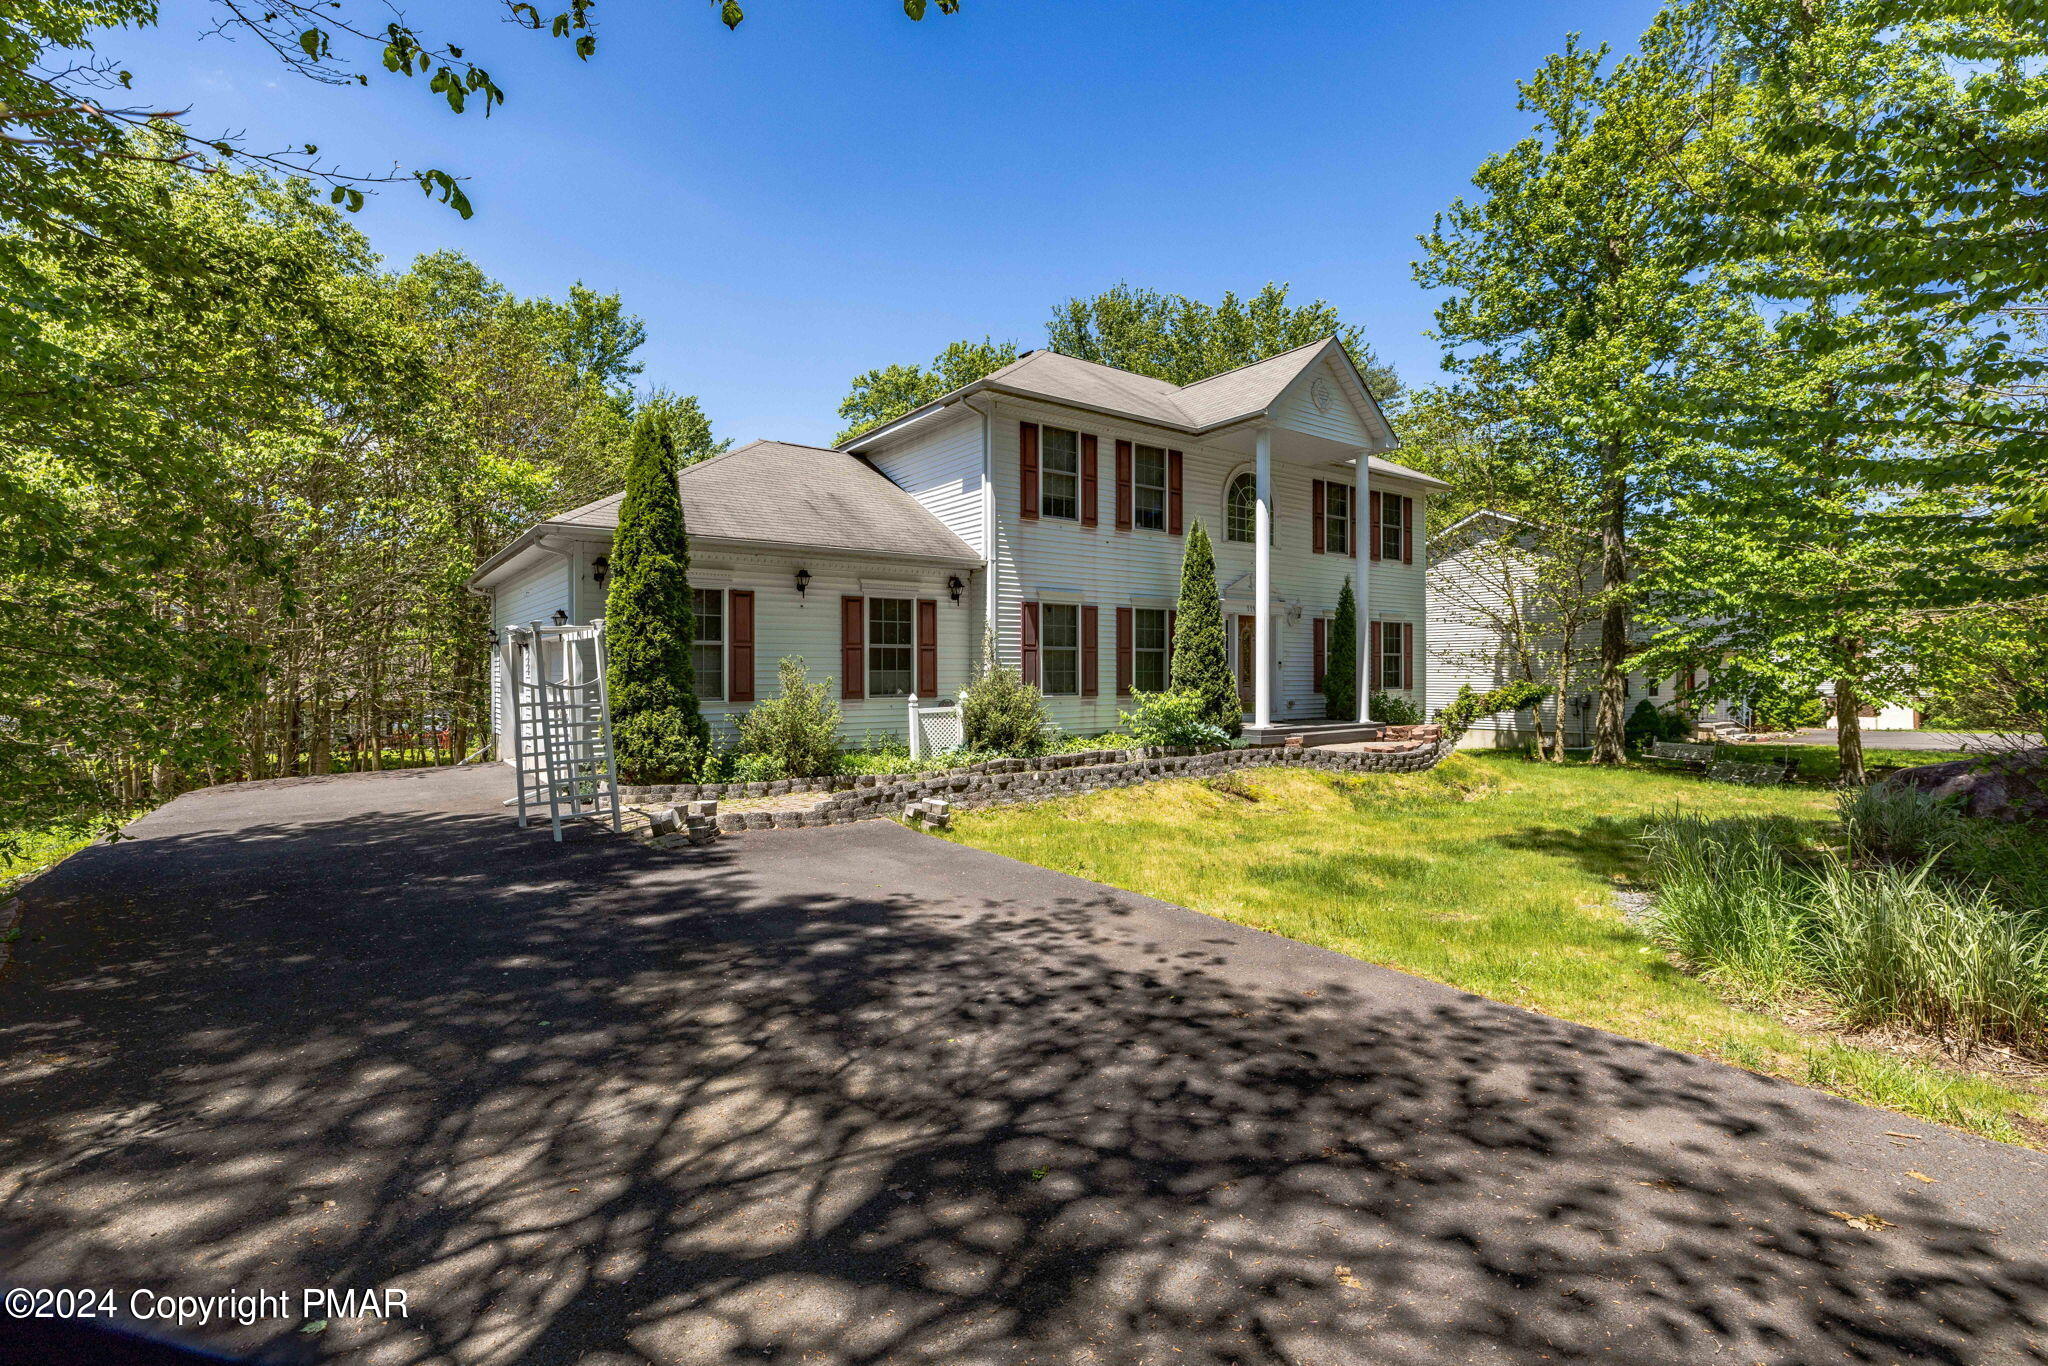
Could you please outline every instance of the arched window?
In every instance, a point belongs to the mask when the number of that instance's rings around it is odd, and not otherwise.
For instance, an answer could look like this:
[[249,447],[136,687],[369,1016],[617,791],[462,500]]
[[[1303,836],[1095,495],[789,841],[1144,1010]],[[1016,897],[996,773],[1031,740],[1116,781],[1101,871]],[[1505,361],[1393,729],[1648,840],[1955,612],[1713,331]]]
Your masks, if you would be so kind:
[[1255,540],[1256,486],[1254,475],[1250,472],[1244,472],[1232,479],[1226,492],[1225,522],[1227,541],[1250,543]]

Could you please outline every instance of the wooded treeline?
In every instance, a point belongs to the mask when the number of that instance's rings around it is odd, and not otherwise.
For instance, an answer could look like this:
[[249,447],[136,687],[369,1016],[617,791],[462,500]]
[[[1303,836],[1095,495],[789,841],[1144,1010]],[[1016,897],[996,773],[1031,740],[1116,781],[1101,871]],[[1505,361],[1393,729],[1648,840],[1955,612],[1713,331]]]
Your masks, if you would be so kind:
[[[1483,506],[1524,519],[1507,540],[1539,540],[1563,571],[1534,588],[1536,625],[1591,613],[1600,644],[1582,661],[1557,634],[1516,653],[1552,689],[1597,695],[1596,761],[1623,757],[1625,671],[1711,670],[1717,694],[1812,698],[1826,690],[1850,717],[1864,701],[1920,699],[1981,726],[2047,732],[2048,660],[2048,352],[2041,329],[2048,279],[2039,226],[2048,170],[2048,6],[2032,0],[1684,0],[1667,6],[1632,53],[1568,45],[1519,87],[1531,134],[1483,166],[1423,240],[1417,280],[1440,293],[1436,327],[1452,382],[1410,396],[1402,422],[1408,460],[1453,482],[1434,510],[1439,527]],[[1860,734],[1841,728],[1842,774],[1861,777]],[[1587,545],[1598,547],[1595,572],[1576,572]]]
[[357,232],[303,183],[222,172],[200,178],[145,155],[104,168],[99,189],[130,215],[114,229],[63,213],[0,233],[8,273],[7,356],[0,367],[0,441],[5,441],[0,588],[11,606],[0,622],[8,667],[0,676],[1,828],[110,817],[199,784],[401,763],[454,762],[486,737],[487,605],[463,589],[477,562],[537,518],[617,489],[635,408],[652,408],[696,456],[716,448],[695,400],[633,392],[642,328],[614,296],[575,286],[564,299],[517,298],[462,256],[443,251],[388,271]]

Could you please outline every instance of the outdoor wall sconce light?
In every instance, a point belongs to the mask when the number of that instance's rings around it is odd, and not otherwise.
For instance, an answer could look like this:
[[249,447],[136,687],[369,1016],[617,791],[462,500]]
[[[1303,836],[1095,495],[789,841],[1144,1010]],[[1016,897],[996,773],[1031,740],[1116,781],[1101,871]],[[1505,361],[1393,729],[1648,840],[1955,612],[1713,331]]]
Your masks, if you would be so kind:
[[952,601],[957,604],[961,598],[965,585],[961,578],[957,575],[951,575],[946,583]]
[[808,569],[800,567],[795,574],[795,585],[801,599],[805,595],[812,576]]
[[594,582],[599,588],[603,587],[608,577],[609,571],[609,560],[607,555],[600,555],[593,560],[591,567],[591,575]]
[[494,650],[498,649],[501,644],[500,634],[496,628],[491,627],[488,633],[490,647]]
[[566,626],[568,622],[568,614],[565,609],[558,608],[553,614],[552,620],[554,625],[558,627]]

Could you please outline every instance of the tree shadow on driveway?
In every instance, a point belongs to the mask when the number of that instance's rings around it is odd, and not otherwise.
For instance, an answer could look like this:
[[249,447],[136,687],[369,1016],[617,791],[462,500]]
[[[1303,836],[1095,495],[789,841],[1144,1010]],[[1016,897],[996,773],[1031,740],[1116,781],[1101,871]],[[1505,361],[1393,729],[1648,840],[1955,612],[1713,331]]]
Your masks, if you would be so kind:
[[[672,856],[606,839],[557,846],[483,810],[295,810],[284,792],[266,817],[212,830],[193,817],[71,863],[36,888],[27,924],[45,937],[0,979],[0,1276],[34,1283],[209,1292],[318,1286],[405,1287],[410,1317],[208,1330],[200,1339],[279,1361],[427,1362],[1230,1363],[2045,1361],[2040,1228],[2000,1231],[1947,1186],[1902,1190],[1844,1162],[1831,1126],[1870,1128],[1856,1107],[883,826],[755,835]],[[2043,1165],[2014,1152],[2015,1180],[2043,1184]],[[2004,1149],[1945,1136],[1954,1149],[2002,1162]]]

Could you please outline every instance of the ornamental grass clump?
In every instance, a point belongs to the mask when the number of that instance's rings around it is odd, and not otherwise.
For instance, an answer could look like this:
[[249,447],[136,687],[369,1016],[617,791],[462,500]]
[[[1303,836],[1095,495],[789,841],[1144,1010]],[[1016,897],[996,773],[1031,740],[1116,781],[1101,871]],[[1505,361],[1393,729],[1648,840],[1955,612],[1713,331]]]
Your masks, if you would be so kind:
[[2028,918],[2011,913],[1984,890],[1965,888],[1936,877],[1932,861],[1915,868],[1888,866],[1861,868],[1833,859],[1810,880],[1816,897],[1812,953],[1816,974],[1852,1025],[1900,1025],[1944,1038],[1966,1049],[1985,1042],[2007,1043],[2037,1054],[2048,1049],[2048,934]]
[[[1944,873],[1938,846],[1917,863],[1863,860],[1803,845],[1794,826],[1779,820],[1741,818],[1716,821],[1677,814],[1657,822],[1645,841],[1658,894],[1651,913],[1652,936],[1698,974],[1762,1001],[1805,990],[1825,998],[1851,1027],[1897,1027],[1931,1035],[1963,1051],[1998,1043],[2035,1056],[2048,1055],[2048,925],[2041,916],[2004,905],[1988,886]],[[1924,848],[1940,826],[1907,804],[1845,804],[1854,811],[1851,850]]]
[[1698,972],[1754,998],[1772,999],[1808,980],[1806,937],[1811,915],[1804,876],[1788,855],[1795,837],[1788,823],[1765,820],[1713,820],[1681,813],[1653,825],[1646,842],[1659,889],[1651,920],[1652,937]]

